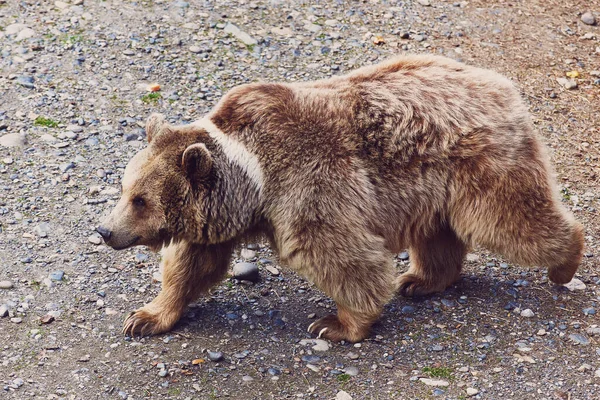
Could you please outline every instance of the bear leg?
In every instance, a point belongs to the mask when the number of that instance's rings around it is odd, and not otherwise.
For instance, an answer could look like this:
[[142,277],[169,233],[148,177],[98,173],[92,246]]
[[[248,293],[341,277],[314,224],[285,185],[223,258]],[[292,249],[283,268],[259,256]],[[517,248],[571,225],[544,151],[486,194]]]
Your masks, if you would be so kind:
[[467,251],[467,246],[460,240],[452,229],[448,227],[444,227],[435,234],[427,238],[419,238],[412,243],[409,250],[410,254],[410,267],[408,271],[397,278],[396,285],[398,292],[404,297],[420,296],[443,291],[458,279],[461,271],[463,260]]
[[233,247],[231,243],[206,246],[184,242],[180,242],[166,247],[163,254],[163,282],[161,291],[152,302],[131,313],[124,322],[123,333],[132,336],[137,334],[141,336],[159,334],[170,330],[181,317],[187,305],[222,280],[227,270]]
[[344,340],[351,342],[357,342],[362,340],[369,336],[371,326],[379,317],[381,310],[371,314],[365,314],[359,311],[353,311],[343,306],[338,305],[338,315],[329,315],[314,322],[308,327],[308,332],[315,334],[320,338],[325,338],[337,342]]

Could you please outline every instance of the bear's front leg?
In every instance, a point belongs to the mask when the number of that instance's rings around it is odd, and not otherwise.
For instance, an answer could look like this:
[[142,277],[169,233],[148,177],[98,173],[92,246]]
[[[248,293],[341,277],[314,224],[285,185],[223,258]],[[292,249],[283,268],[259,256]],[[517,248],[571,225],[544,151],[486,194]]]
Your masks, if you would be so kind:
[[233,247],[233,243],[228,243],[213,245],[201,245],[184,242],[169,245],[164,251],[162,263],[163,271],[163,282],[161,291],[152,302],[131,313],[124,322],[123,333],[132,336],[139,334],[140,336],[157,334],[169,331],[181,317],[187,305],[222,280],[227,271]]

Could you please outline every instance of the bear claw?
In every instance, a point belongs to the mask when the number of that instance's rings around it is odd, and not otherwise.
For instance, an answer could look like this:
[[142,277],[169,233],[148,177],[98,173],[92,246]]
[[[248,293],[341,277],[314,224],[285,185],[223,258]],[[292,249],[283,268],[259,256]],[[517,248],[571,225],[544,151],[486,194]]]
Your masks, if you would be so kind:
[[157,321],[155,316],[143,309],[142,309],[131,312],[124,321],[123,329],[122,330],[123,334],[133,337],[137,334],[141,337],[148,335],[153,335],[164,332],[170,329],[170,327],[165,329],[161,327],[159,321]]

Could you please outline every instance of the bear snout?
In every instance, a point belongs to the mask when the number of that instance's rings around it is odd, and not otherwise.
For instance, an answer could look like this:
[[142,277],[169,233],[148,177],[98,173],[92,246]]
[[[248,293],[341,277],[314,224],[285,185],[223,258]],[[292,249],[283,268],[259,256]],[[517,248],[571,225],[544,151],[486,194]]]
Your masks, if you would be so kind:
[[102,237],[105,242],[107,242],[110,238],[112,234],[112,232],[108,229],[102,226],[98,226],[96,229],[96,230]]

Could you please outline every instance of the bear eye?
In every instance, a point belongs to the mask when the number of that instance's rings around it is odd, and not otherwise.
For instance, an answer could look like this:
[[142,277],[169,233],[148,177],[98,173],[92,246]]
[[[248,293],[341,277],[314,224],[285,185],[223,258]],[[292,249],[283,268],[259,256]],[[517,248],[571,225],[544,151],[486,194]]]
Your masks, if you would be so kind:
[[136,196],[132,201],[132,202],[135,206],[142,207],[145,205],[145,202],[143,198],[139,196]]

